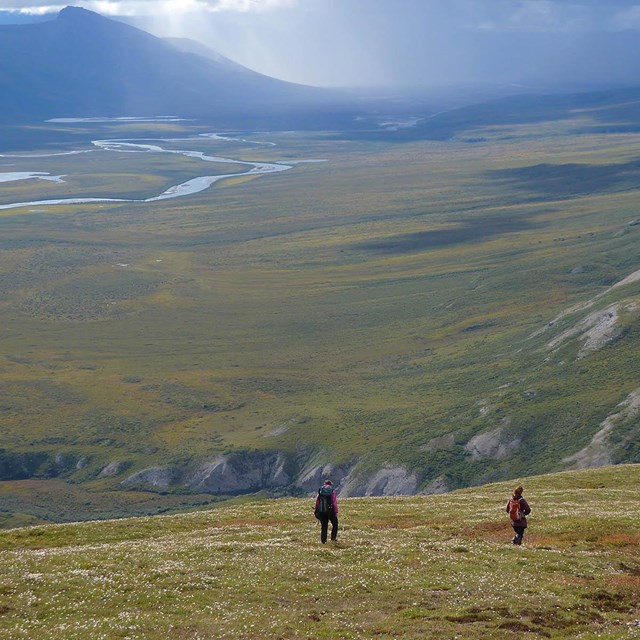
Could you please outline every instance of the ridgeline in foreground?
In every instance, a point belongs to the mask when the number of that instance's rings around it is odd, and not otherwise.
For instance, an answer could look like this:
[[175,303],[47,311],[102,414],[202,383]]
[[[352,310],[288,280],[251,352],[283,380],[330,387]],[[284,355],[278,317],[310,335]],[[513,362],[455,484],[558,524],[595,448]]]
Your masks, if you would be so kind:
[[439,496],[342,499],[340,543],[323,547],[312,515],[312,500],[287,499],[226,505],[217,509],[180,515],[14,529],[0,533],[0,639],[157,639],[430,638],[500,639],[519,638],[640,638],[640,465],[626,465],[524,479],[525,494],[534,510],[523,548],[510,546],[511,532],[504,508],[512,483],[495,484]]

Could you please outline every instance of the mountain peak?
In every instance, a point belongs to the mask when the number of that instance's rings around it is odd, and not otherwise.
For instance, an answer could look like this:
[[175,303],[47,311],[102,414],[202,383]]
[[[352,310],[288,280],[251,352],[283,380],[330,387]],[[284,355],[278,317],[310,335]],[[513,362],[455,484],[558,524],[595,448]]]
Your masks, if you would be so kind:
[[73,6],[67,6],[61,10],[58,15],[58,19],[69,20],[103,19],[105,18],[99,14],[81,7]]
[[323,99],[324,94],[255,73],[200,47],[195,55],[180,50],[170,43],[132,25],[77,6],[65,6],[54,19],[29,26],[3,25],[0,40],[0,60],[6,61],[0,74],[0,95],[12,97],[0,103],[0,121],[39,119],[74,116],[85,117],[100,115],[154,115],[158,113],[174,113],[184,117],[201,117],[224,114],[235,119],[240,112],[264,113],[267,105],[276,113],[285,105],[289,108]]

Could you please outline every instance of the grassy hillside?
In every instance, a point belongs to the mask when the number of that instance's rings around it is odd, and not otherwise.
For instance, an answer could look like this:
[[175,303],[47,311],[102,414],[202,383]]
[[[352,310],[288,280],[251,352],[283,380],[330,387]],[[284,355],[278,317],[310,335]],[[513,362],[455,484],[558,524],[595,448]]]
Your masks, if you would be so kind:
[[[188,149],[239,160],[323,160],[255,179],[240,177],[193,196],[160,202],[41,206],[0,210],[0,309],[2,315],[0,472],[5,481],[67,479],[79,489],[51,502],[13,482],[2,483],[9,523],[31,518],[72,519],[80,512],[102,517],[175,508],[192,474],[216,456],[276,451],[285,456],[290,492],[306,467],[331,463],[355,464],[359,491],[367,493],[367,478],[383,466],[402,467],[418,489],[449,489],[526,474],[559,470],[590,462],[637,462],[640,458],[636,396],[640,371],[640,281],[630,277],[639,267],[638,134],[574,134],[588,117],[576,112],[567,121],[490,127],[447,142],[428,141],[402,145],[374,142],[341,142],[322,134],[261,134],[258,145],[199,137],[204,125],[156,124],[156,136],[167,149]],[[2,183],[0,203],[75,195],[146,198],[194,175],[237,170],[237,165],[213,166],[183,156],[96,152],[75,155],[1,158],[3,171],[42,171],[67,176],[65,184],[30,181]],[[142,507],[136,495],[113,494],[132,473],[159,467],[169,480],[153,489],[170,494]],[[151,143],[153,125],[50,125],[90,139],[145,137]]]
[[231,638],[238,640],[313,638],[342,639],[513,638],[616,639],[640,637],[640,465],[630,465],[530,478],[524,480],[525,494],[534,509],[524,547],[510,546],[511,533],[504,507],[513,483],[488,485],[442,496],[342,499],[339,544],[321,546],[310,500],[286,499],[223,506],[213,510],[180,515],[16,529],[0,533],[0,637],[10,639],[164,639]]

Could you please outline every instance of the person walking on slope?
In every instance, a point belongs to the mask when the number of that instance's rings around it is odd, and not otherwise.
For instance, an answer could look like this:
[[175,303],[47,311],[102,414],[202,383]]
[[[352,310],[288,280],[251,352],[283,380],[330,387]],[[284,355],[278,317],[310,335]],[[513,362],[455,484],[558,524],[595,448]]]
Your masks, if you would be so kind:
[[327,541],[328,525],[330,520],[332,525],[331,536],[331,541],[335,542],[337,540],[338,526],[338,506],[336,494],[333,488],[331,480],[325,480],[323,486],[319,488],[315,503],[315,517],[320,521],[321,527],[321,541],[324,545]]
[[507,503],[506,510],[510,517],[512,526],[514,530],[515,534],[512,540],[512,544],[517,545],[521,545],[527,524],[526,516],[530,514],[531,510],[527,502],[522,495],[523,491],[523,486],[518,486],[514,491],[513,495]]

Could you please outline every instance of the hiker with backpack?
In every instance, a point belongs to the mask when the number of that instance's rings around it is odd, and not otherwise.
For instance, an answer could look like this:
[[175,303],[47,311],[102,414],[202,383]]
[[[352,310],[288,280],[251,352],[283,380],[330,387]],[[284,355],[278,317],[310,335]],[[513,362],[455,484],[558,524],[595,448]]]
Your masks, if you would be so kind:
[[338,506],[336,494],[333,488],[331,480],[325,480],[323,486],[319,488],[315,503],[315,517],[320,521],[321,527],[321,541],[324,545],[327,541],[328,525],[330,521],[332,525],[331,536],[331,541],[335,542],[337,540],[338,526]]
[[523,491],[523,486],[518,486],[514,491],[513,495],[507,503],[506,510],[511,520],[511,524],[515,533],[511,543],[518,546],[521,545],[527,524],[526,516],[530,514],[531,510],[527,502],[522,495]]

